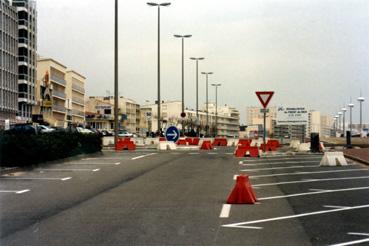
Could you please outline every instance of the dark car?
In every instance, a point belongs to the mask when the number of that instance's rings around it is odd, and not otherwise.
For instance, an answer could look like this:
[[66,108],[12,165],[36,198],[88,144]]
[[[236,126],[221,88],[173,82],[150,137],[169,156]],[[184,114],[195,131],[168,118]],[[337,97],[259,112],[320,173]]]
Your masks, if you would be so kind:
[[5,133],[10,134],[15,134],[30,135],[34,135],[38,134],[38,132],[37,127],[36,127],[31,124],[18,124],[11,126],[11,128],[10,129],[5,131]]

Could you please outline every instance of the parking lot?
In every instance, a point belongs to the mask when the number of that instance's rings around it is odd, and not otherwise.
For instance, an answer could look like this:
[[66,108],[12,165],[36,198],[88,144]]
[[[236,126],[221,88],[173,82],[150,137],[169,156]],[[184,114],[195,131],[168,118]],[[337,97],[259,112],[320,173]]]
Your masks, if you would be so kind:
[[[1,245],[205,245],[352,245],[359,242],[369,242],[369,167],[350,161],[349,166],[335,167],[319,167],[322,155],[312,154],[301,154],[291,155],[284,152],[274,153],[260,159],[238,158],[233,157],[234,148],[219,148],[212,151],[170,151],[142,150],[123,152],[106,151],[102,154],[69,159],[29,170],[20,170],[0,177],[1,217]],[[258,198],[258,203],[254,205],[229,205],[225,202],[239,174],[248,174]]]

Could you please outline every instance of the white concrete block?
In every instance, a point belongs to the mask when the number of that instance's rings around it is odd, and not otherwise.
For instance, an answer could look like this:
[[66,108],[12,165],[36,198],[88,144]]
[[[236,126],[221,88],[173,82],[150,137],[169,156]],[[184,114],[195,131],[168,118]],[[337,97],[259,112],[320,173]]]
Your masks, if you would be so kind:
[[305,152],[310,151],[310,143],[301,143],[298,148],[298,151],[301,152]]
[[166,141],[162,141],[158,143],[157,148],[159,150],[176,150],[177,148],[176,144],[174,142]]
[[320,166],[346,166],[348,165],[346,160],[343,154],[343,152],[325,152],[323,157],[320,163]]
[[298,148],[299,150],[300,141],[301,140],[291,140],[289,147],[297,150]]

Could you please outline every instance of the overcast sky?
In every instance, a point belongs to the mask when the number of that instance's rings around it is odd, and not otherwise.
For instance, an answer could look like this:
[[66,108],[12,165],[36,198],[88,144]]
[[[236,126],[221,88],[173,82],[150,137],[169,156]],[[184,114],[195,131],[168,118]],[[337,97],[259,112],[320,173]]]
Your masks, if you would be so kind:
[[[219,103],[232,105],[238,108],[242,115],[241,123],[245,121],[245,106],[260,105],[254,92],[258,90],[272,90],[276,92],[271,104],[276,105],[301,105],[333,116],[344,104],[349,102],[351,96],[356,100],[362,90],[363,95],[369,100],[369,0],[175,0],[170,7],[161,8],[161,45],[162,100],[181,99],[181,41],[172,37],[174,33],[194,35],[185,42],[185,105],[195,108],[195,63],[187,58],[191,56],[202,56],[207,58],[199,64],[199,71],[211,71],[215,74],[209,78],[211,82],[223,83],[219,93]],[[38,51],[41,56],[53,58],[87,76],[87,95],[106,95],[107,89],[113,94],[114,0],[37,0],[38,10]],[[120,0],[119,17],[119,84],[121,95],[143,103],[147,100],[155,101],[157,93],[157,9],[146,5],[146,1],[136,0],[126,1]],[[205,102],[205,77],[200,75],[199,85],[200,105]],[[369,122],[369,103],[365,102],[364,121]],[[210,100],[214,101],[214,88],[209,88]],[[355,119],[358,119],[358,107],[355,107]]]

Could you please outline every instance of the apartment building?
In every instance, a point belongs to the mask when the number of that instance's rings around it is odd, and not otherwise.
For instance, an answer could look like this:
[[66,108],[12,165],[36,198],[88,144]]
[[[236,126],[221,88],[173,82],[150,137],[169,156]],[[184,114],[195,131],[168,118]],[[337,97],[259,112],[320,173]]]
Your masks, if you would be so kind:
[[[250,107],[246,107],[246,125],[249,127],[258,128],[258,130],[263,131],[264,119],[264,115],[263,110],[261,107],[251,106]],[[272,134],[273,132],[273,120],[276,119],[276,107],[270,107],[267,109],[266,126],[266,130],[268,134]]]
[[[140,131],[140,118],[141,120],[140,106],[138,103],[131,99],[120,96],[118,100],[118,109],[119,121],[120,129],[124,129],[132,133],[136,133]],[[104,103],[107,105],[114,105],[114,96],[90,96],[87,101],[87,106],[86,110],[90,117],[86,117],[87,123],[92,126],[104,119],[105,121],[114,122],[114,112],[113,114],[114,107],[110,106],[107,108],[101,108],[100,104]],[[112,124],[110,128],[96,128],[99,129],[105,129],[109,130],[113,128]],[[108,123],[104,123],[103,126],[108,126]]]
[[79,73],[73,70],[69,70],[66,66],[52,58],[39,58],[38,62],[36,90],[36,104],[33,109],[33,115],[42,115],[43,120],[52,126],[65,127],[71,124],[85,124],[84,111],[84,103],[85,89],[84,89],[86,78]]
[[113,130],[114,128],[114,104],[110,103],[110,101],[108,100],[101,100],[101,97],[90,97],[86,100],[85,109],[86,124],[95,129],[104,130]]
[[18,20],[17,9],[11,5],[8,0],[0,0],[0,128],[5,127],[5,120],[12,124],[16,123],[16,116],[18,109],[18,37]]
[[37,19],[36,2],[32,0],[13,0],[11,4],[16,7],[18,19],[18,106],[17,121],[22,122],[31,121],[32,117],[32,108],[35,104],[35,87],[37,76],[36,70],[37,64]]
[[73,70],[67,70],[65,75],[66,79],[66,90],[67,112],[66,119],[69,124],[73,123],[74,124],[84,124],[85,120],[85,82],[86,78],[84,76]]

